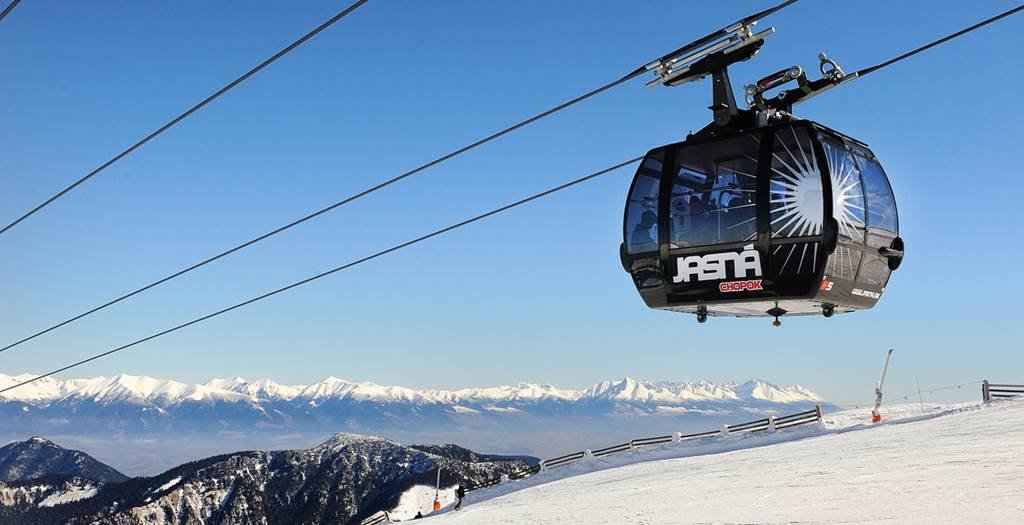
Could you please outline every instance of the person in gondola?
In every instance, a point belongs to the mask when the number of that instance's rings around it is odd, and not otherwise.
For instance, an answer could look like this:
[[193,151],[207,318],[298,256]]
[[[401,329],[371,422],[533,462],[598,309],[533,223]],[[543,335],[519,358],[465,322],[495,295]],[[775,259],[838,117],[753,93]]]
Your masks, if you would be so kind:
[[635,226],[631,235],[631,245],[639,249],[648,248],[657,249],[657,241],[654,237],[652,230],[657,226],[657,215],[649,210],[645,210],[641,215],[639,223]]
[[460,510],[463,500],[465,496],[465,487],[460,483],[457,487],[456,492],[457,501],[455,507],[454,507],[456,511]]

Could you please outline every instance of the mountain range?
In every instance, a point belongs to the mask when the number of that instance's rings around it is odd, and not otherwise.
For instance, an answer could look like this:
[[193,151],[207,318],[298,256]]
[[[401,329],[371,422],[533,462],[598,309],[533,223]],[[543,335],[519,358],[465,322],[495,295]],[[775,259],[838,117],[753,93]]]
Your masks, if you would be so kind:
[[[250,381],[240,378],[211,380],[202,384],[189,384],[149,377],[119,374],[110,378],[102,377],[64,380],[48,377],[28,385],[0,394],[0,403],[22,402],[31,407],[43,408],[59,404],[103,404],[131,403],[165,410],[196,403],[237,403],[255,406],[265,403],[283,402],[309,409],[315,409],[334,402],[367,403],[395,406],[444,406],[456,411],[469,410],[502,412],[510,409],[549,404],[582,406],[605,403],[647,411],[668,407],[674,408],[716,404],[747,405],[781,404],[823,401],[820,396],[801,386],[783,387],[761,380],[736,383],[641,381],[626,377],[621,380],[600,382],[585,390],[561,389],[549,384],[520,383],[514,386],[452,390],[431,390],[379,385],[368,382],[357,383],[331,377],[309,385],[291,386],[278,384],[268,379]],[[30,374],[11,376],[0,374],[0,389],[36,377]]]
[[[44,435],[89,451],[129,475],[152,473],[195,458],[243,449],[299,448],[312,446],[341,431],[385,436],[403,442],[456,442],[474,449],[497,453],[548,456],[562,451],[656,433],[705,429],[749,419],[756,415],[795,412],[823,402],[820,396],[801,386],[782,387],[763,380],[735,383],[643,381],[631,378],[597,383],[586,389],[566,389],[547,384],[520,383],[516,385],[454,390],[417,389],[329,378],[307,385],[282,385],[269,380],[213,379],[200,385],[121,373],[117,376],[62,380],[49,377],[0,394],[0,442]],[[28,374],[9,376],[0,374],[0,389],[34,377]]]
[[536,462],[536,458],[481,455],[455,445],[403,445],[386,439],[341,433],[310,449],[231,453],[182,464],[156,476],[109,480],[110,467],[67,475],[60,469],[51,471],[35,468],[55,453],[61,456],[85,455],[77,451],[63,449],[43,439],[35,438],[8,446],[27,451],[10,465],[19,472],[35,471],[36,475],[9,482],[0,482],[0,523],[39,524],[64,523],[95,523],[117,525],[156,524],[251,524],[358,523],[360,519],[377,512],[394,508],[402,494],[415,485],[433,485],[439,467],[442,486],[478,482],[524,468]]

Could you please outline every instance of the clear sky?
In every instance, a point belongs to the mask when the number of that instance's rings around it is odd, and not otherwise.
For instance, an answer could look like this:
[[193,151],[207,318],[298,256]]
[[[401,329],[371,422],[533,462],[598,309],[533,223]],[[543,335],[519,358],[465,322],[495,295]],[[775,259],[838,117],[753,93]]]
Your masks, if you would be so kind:
[[[630,169],[81,368],[66,377],[136,373],[196,382],[216,376],[269,377],[283,383],[308,383],[329,375],[360,381],[442,388],[534,381],[579,388],[609,378],[745,380],[752,377],[807,385],[839,403],[868,403],[885,349],[895,347],[891,390],[913,390],[915,377],[926,387],[980,379],[1024,382],[1019,299],[1024,290],[1016,271],[1021,259],[1021,109],[1015,89],[1024,83],[1019,54],[1022,14],[810,101],[798,113],[868,142],[886,166],[897,196],[908,257],[875,309],[851,315],[790,319],[778,330],[767,320],[714,319],[701,326],[691,317],[646,309],[618,262],[622,210]],[[0,239],[0,333],[5,344],[378,182],[611,80],[694,38],[767,6],[771,2],[429,2],[372,0],[359,11]],[[0,219],[6,223],[340,10],[346,2],[61,2],[23,1],[0,26]],[[120,305],[0,355],[2,373],[41,372],[127,342],[679,139],[710,120],[708,84],[647,90],[640,78],[559,115]],[[1013,6],[1013,2],[830,2],[806,0],[761,23],[778,29],[757,58],[730,70],[736,87],[793,63],[816,71],[816,54],[825,51],[849,71],[870,65]]]

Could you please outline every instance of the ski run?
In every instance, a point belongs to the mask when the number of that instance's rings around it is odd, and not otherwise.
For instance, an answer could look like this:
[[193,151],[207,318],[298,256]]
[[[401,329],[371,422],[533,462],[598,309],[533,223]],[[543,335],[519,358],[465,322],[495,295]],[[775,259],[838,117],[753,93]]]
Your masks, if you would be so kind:
[[[427,518],[430,523],[464,525],[529,524],[780,523],[1024,523],[1024,401],[944,406],[897,405],[883,410],[884,422],[869,425],[869,408],[826,414],[824,424],[786,431],[717,437],[697,442],[664,445],[553,468],[525,480],[515,481],[468,494],[462,510],[454,513],[447,504],[440,515]],[[410,513],[412,500],[429,504],[423,494],[410,495],[399,513],[403,519]]]

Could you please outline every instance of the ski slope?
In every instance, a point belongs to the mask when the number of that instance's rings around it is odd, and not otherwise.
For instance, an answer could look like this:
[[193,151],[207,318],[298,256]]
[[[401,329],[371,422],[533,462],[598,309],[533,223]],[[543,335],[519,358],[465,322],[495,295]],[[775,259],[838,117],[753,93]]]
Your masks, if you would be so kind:
[[986,406],[930,407],[924,416],[917,404],[889,408],[888,421],[876,426],[864,425],[868,410],[842,412],[826,417],[826,426],[771,434],[716,438],[702,444],[667,445],[658,450],[634,452],[630,458],[593,459],[583,464],[547,471],[519,484],[515,482],[470,494],[462,510],[428,518],[431,523],[468,525],[481,524],[759,523],[1024,523],[1024,401],[1005,401]]

